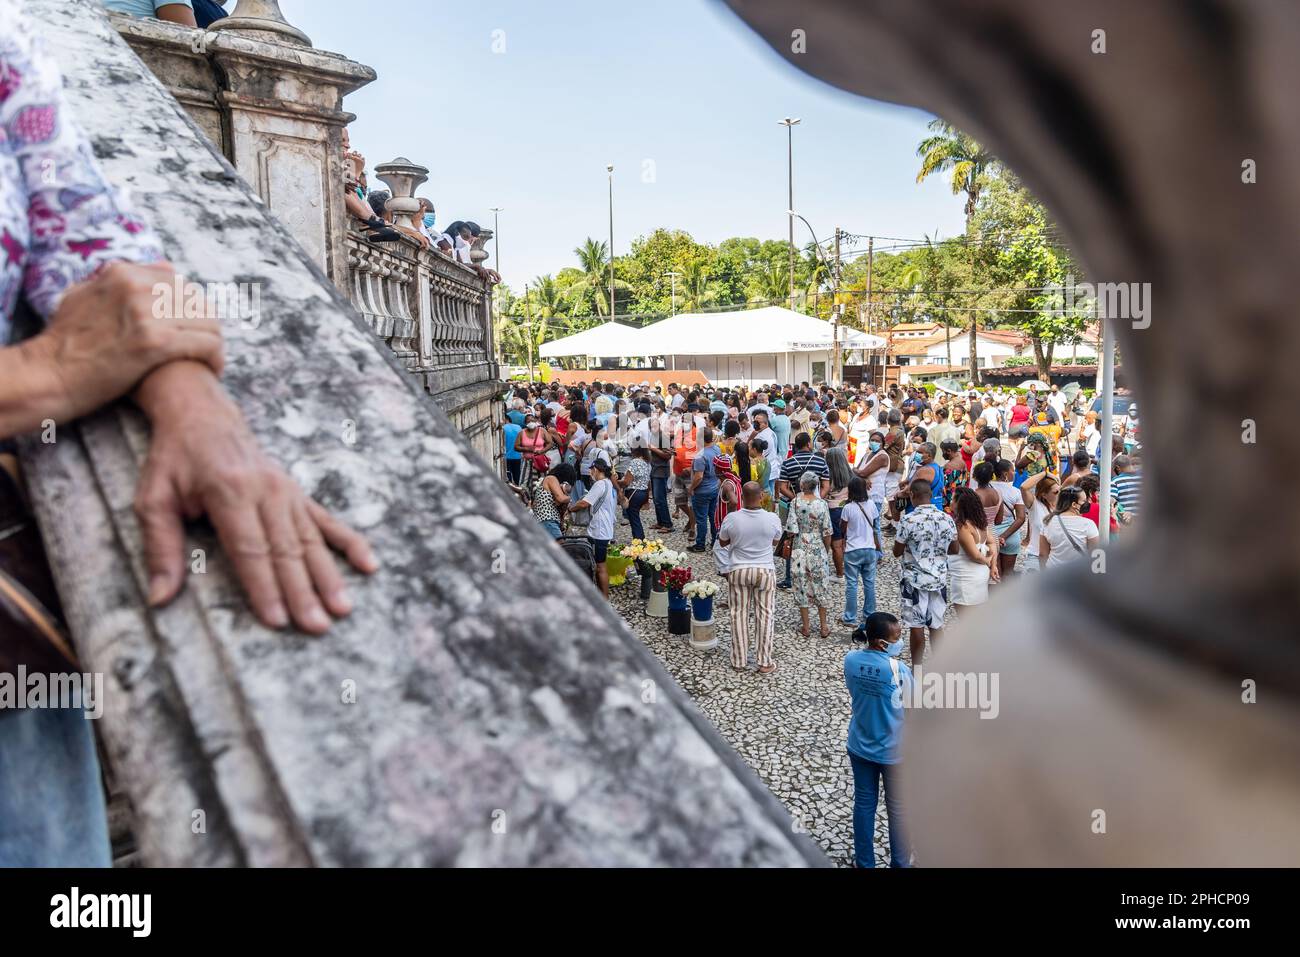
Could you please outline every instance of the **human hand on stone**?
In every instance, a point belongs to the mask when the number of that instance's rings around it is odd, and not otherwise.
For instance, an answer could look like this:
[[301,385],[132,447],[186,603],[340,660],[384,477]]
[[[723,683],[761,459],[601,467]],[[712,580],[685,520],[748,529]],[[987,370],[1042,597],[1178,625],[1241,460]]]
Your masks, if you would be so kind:
[[330,548],[341,552],[355,569],[370,575],[378,564],[365,538],[308,497],[291,477],[267,457],[245,424],[242,414],[208,370],[193,363],[171,363],[148,376],[136,394],[136,401],[151,419],[154,434],[133,504],[142,533],[149,577],[148,603],[155,606],[172,601],[182,586],[186,566],[183,522],[207,515],[231,561],[257,618],[267,626],[280,629],[291,624],[314,635],[326,631],[334,619],[349,614],[352,606]]

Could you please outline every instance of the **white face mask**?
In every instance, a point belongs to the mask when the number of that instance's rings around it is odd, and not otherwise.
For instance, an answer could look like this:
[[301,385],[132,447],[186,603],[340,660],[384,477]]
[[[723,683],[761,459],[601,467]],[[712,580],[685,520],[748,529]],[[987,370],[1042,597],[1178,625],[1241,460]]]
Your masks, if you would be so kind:
[[885,650],[888,655],[892,657],[898,657],[901,653],[903,644],[901,636],[900,636],[899,640],[887,646]]
[[534,430],[538,427],[538,423],[534,422],[527,422],[524,427],[528,430]]

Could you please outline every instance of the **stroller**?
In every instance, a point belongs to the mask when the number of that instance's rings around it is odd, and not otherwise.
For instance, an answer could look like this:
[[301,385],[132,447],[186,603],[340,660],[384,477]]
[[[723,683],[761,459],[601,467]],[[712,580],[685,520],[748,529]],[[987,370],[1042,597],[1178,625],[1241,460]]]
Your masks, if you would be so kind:
[[565,533],[557,542],[560,546],[574,561],[589,579],[595,582],[596,563],[595,558],[595,550],[590,540],[585,534],[585,527],[580,534]]

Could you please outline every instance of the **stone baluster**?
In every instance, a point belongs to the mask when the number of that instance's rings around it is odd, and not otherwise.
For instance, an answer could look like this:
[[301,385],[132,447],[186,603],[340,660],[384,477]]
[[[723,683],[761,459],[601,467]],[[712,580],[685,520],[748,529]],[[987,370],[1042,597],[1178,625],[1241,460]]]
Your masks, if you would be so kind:
[[420,204],[414,196],[415,190],[428,179],[429,169],[414,163],[404,157],[399,157],[389,162],[375,167],[376,176],[388,186],[393,196],[387,207],[392,212],[394,224],[418,231],[419,225],[414,218],[420,211]]
[[280,10],[278,0],[239,0],[230,16],[214,22],[208,29],[234,31],[274,42],[301,44],[310,47],[312,43],[305,33],[289,24]]

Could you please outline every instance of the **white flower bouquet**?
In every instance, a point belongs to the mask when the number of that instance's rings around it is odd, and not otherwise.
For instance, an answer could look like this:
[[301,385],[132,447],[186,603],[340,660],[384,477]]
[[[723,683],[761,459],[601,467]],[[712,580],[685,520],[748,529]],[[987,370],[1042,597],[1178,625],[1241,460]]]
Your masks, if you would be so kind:
[[720,590],[717,584],[709,581],[699,580],[693,580],[686,585],[682,590],[683,595],[688,598],[710,598],[716,596]]

